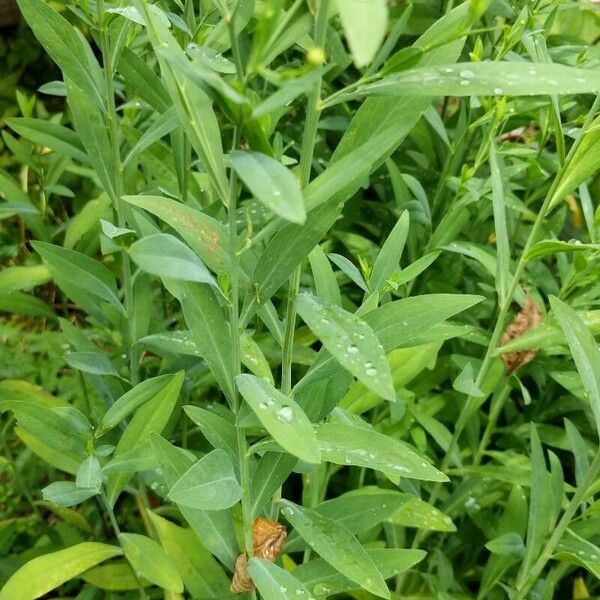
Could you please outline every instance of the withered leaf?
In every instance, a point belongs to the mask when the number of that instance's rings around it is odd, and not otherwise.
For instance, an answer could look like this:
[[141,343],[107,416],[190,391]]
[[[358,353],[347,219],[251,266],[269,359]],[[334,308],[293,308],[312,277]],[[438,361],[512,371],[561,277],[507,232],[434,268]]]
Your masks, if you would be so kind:
[[273,562],[281,552],[284,541],[287,535],[287,530],[285,526],[277,522],[271,521],[265,518],[259,517],[253,522],[253,538],[254,552],[255,556],[266,559]]
[[[285,539],[287,535],[287,530],[285,526],[277,522],[271,521],[262,517],[255,519],[252,527],[253,535],[253,551],[255,556],[274,562],[282,550]],[[236,559],[235,569],[230,588],[231,592],[239,594],[254,591],[255,587],[247,569],[248,558],[245,552]]]
[[239,555],[236,560],[234,572],[230,588],[230,592],[238,594],[255,591],[255,587],[248,571],[248,559],[246,553],[244,553]]
[[[541,320],[541,316],[540,309],[529,294],[527,294],[524,307],[515,317],[505,330],[501,340],[503,346],[524,333],[540,324]],[[520,351],[508,352],[502,354],[502,359],[504,363],[507,373],[510,374],[531,361],[537,355],[538,348]]]

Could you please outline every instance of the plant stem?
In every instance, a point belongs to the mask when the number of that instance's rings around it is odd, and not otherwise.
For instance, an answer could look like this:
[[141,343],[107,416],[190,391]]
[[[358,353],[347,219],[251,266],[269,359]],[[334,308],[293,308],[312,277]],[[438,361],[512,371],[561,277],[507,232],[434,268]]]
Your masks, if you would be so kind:
[[[307,100],[305,126],[301,149],[299,178],[301,187],[305,188],[309,184],[320,111],[319,107],[322,85],[322,80],[320,76],[313,85]],[[293,346],[296,318],[296,299],[299,289],[301,273],[301,265],[299,265],[290,278],[286,312],[286,320],[283,345],[282,362],[281,391],[287,395],[291,390],[291,374],[293,358]],[[315,18],[315,29],[314,40],[317,47],[324,48],[327,27],[328,5],[328,0],[320,0]]]
[[[237,177],[235,171],[231,168],[229,185],[228,216],[230,265],[230,280],[231,292],[229,313],[232,353],[231,374],[233,381],[241,372],[240,328],[239,309],[239,274],[240,268],[237,250],[238,243],[237,226]],[[236,425],[236,434],[238,450],[240,486],[242,490],[241,505],[242,510],[244,549],[248,558],[253,557],[252,508],[252,493],[248,460],[248,446],[245,432],[243,428]],[[244,84],[244,72],[235,29],[235,15],[237,7],[237,2],[228,20],[228,29],[238,82],[243,88]],[[239,413],[241,404],[237,387],[234,383],[233,410],[237,417]],[[233,149],[238,147],[240,140],[240,126],[235,126],[233,140]],[[250,597],[256,599],[256,592],[250,592]]]
[[[113,509],[104,492],[101,493],[102,502],[107,513],[112,527],[118,540],[120,545],[122,546],[120,538],[121,531],[119,526]],[[132,567],[132,572],[137,583],[140,595],[143,600],[146,600],[148,597],[145,592],[144,588],[137,574]]]
[[523,600],[530,589],[536,582],[555,550],[571,521],[577,509],[586,496],[590,487],[595,481],[600,471],[600,448],[596,454],[589,468],[584,481],[577,489],[570,501],[561,518],[537,560],[529,571],[521,577],[517,583],[517,589],[513,600]]
[[[110,142],[115,180],[114,184],[115,194],[111,199],[117,215],[117,223],[119,227],[126,227],[125,205],[122,198],[124,192],[123,165],[120,154],[119,143],[118,122],[113,81],[112,56],[110,37],[108,30],[104,25],[104,0],[97,0],[97,9],[98,25],[100,29],[100,46],[102,57],[107,105],[108,132]],[[123,317],[123,342],[129,356],[130,372],[130,380],[133,386],[139,382],[139,368],[137,356],[132,347],[135,342],[134,319],[134,302],[130,260],[128,253],[125,251],[121,252],[125,315]]]
[[[493,331],[481,366],[475,382],[476,387],[480,387],[488,372],[499,344],[512,298],[519,283],[527,261],[527,255],[530,249],[537,240],[547,214],[555,192],[562,178],[593,119],[595,113],[600,105],[600,95],[595,100],[578,135],[568,155],[563,168],[559,170],[547,193],[530,232],[504,297],[499,299],[499,310]],[[460,436],[473,413],[478,407],[479,399],[470,396],[461,409],[451,441],[441,466],[442,471],[448,467],[453,452]],[[433,489],[429,502],[433,503],[438,497],[442,486],[438,483]]]
[[511,388],[508,380],[505,380],[499,392],[493,397],[487,423],[479,445],[473,460],[473,465],[479,465],[483,457],[497,423],[497,420],[510,394]]

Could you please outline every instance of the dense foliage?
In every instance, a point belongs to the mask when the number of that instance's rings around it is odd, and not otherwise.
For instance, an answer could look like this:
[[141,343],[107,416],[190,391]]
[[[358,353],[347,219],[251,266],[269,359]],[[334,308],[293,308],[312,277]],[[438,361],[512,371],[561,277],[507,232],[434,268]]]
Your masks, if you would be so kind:
[[600,10],[591,2],[541,0],[172,0],[127,2],[18,0],[24,22],[0,37],[0,311],[0,600],[51,598],[245,598],[559,599],[600,596],[600,355],[594,335],[600,334],[599,185],[593,180],[600,165]]

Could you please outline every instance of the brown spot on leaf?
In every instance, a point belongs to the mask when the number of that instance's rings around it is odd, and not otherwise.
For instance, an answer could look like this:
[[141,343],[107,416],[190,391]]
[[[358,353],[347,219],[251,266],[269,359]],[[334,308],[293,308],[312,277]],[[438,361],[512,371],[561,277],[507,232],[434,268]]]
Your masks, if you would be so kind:
[[[537,326],[541,321],[540,309],[529,294],[527,294],[524,306],[507,327],[502,336],[501,343],[504,345],[518,337],[524,333]],[[530,362],[537,355],[538,348],[520,351],[508,352],[502,354],[502,358],[508,374],[512,373],[522,366]]]

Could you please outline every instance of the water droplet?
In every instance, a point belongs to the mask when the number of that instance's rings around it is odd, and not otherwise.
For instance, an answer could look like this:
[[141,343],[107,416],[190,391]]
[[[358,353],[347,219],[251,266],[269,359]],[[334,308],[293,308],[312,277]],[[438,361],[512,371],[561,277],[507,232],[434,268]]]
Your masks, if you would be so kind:
[[532,68],[533,69],[529,69],[529,75],[536,75],[536,70]]
[[444,72],[447,73],[452,73],[453,71],[453,69],[448,67],[444,69]]
[[503,94],[503,90],[500,88],[494,88],[494,94],[499,95]]
[[282,593],[286,593],[287,591],[287,587],[283,586],[279,586],[281,587],[279,588]]
[[359,352],[359,350],[357,346],[355,345],[351,345],[347,347],[347,352],[351,354],[355,354]]
[[366,374],[370,376],[373,376],[377,374],[377,369],[373,368],[370,368],[366,369]]
[[464,79],[460,81],[460,85],[462,86],[466,86],[470,85],[470,81],[465,79]]
[[268,404],[265,402],[260,402],[259,407],[264,410],[266,410],[268,408]]
[[280,408],[277,412],[277,417],[281,422],[288,423],[292,422],[294,416],[292,408],[288,406]]
[[465,69],[460,71],[460,76],[466,79],[469,79],[475,77],[475,75],[472,70],[467,69]]

